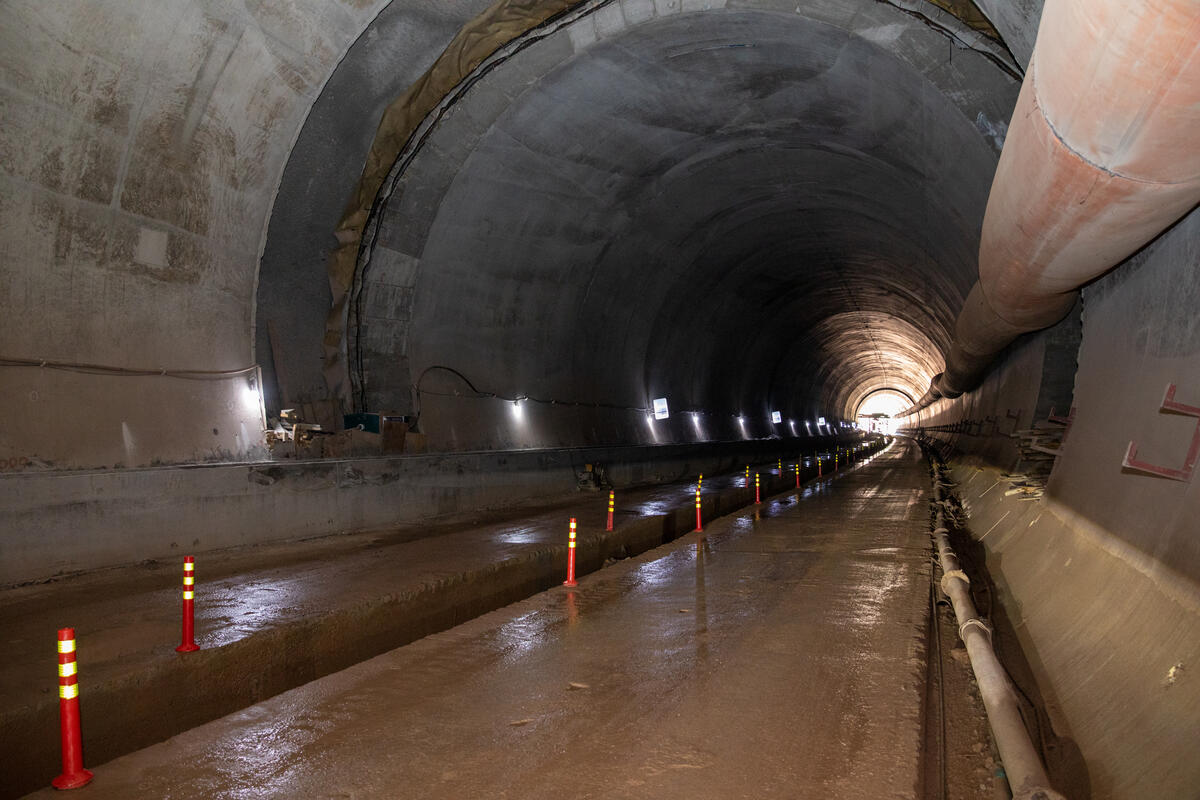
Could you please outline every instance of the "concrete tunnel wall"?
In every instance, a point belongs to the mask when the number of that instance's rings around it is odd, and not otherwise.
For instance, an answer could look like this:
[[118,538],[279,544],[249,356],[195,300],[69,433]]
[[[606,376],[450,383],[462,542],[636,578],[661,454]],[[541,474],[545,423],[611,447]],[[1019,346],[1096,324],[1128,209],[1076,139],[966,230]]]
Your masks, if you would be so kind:
[[[1018,84],[985,51],[963,50],[947,64],[947,36],[899,10],[868,3],[815,4],[782,14],[776,3],[733,3],[705,14],[680,14],[676,4],[603,4],[478,75],[406,158],[363,269],[348,331],[356,403],[421,415],[421,429],[437,449],[735,437],[790,433],[789,420],[847,417],[870,390],[898,383],[912,392],[941,366],[939,352],[966,289],[987,185]],[[334,226],[337,212],[318,193],[305,189],[278,206],[264,254],[262,287],[315,283],[332,244],[329,236],[292,237],[314,213]],[[312,154],[299,144],[285,175],[347,168],[327,160],[323,119],[341,119],[337,109],[381,101],[355,84],[351,91],[321,97]],[[259,314],[278,328],[317,330],[327,305],[266,305],[260,292]],[[284,349],[266,370],[320,393],[319,365]],[[645,426],[644,411],[656,395],[698,416]],[[504,402],[477,399],[471,385],[484,392],[555,400],[532,405],[518,424]],[[330,83],[355,72],[353,49]],[[770,427],[773,409],[786,421]]]
[[[974,279],[979,224],[1004,130],[1035,35],[1041,3],[980,2],[1017,62],[930,3],[656,1],[605,3],[477,78],[435,126],[398,178],[362,276],[361,329],[349,332],[364,364],[359,386],[368,408],[415,412],[410,387],[430,365],[452,366],[485,391],[563,401],[529,405],[519,426],[507,401],[473,397],[451,373],[431,371],[422,383],[421,423],[439,450],[668,442],[790,434],[766,422],[771,409],[798,421],[851,415],[866,393],[886,386],[919,396],[940,368],[956,311]],[[263,2],[131,2],[76,14],[19,1],[0,8],[0,250],[5,256],[1,356],[156,369],[229,370],[261,362],[269,407],[284,375],[293,401],[325,398],[320,346],[330,299],[325,268],[334,229],[386,106],[420,76],[462,27],[488,7],[486,2]],[[1197,212],[1083,293],[1081,315],[1013,345],[978,390],[923,412],[925,427],[992,418],[971,435],[947,434],[968,465],[994,472],[1019,466],[1006,426],[1077,408],[1070,435],[1047,483],[1045,504],[968,494],[1000,588],[1059,733],[1080,748],[1094,797],[1183,796],[1200,778],[1190,758],[1188,721],[1200,718],[1198,598],[1197,481],[1165,481],[1119,469],[1130,438],[1148,460],[1177,466],[1193,426],[1190,418],[1154,413],[1166,382],[1177,382],[1182,402],[1200,403],[1196,327]],[[256,459],[258,414],[243,375],[199,380],[3,367],[0,462],[54,506],[54,481],[73,470]],[[702,415],[647,425],[642,408],[658,394]],[[182,468],[163,472],[169,491],[204,491],[201,473]]]

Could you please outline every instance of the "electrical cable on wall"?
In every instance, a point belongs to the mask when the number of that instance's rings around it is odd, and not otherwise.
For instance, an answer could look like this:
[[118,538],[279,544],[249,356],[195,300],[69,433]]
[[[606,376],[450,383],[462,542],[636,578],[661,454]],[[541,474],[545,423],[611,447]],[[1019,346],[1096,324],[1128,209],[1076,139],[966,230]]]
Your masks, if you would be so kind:
[[258,369],[258,364],[231,370],[189,370],[158,368],[131,368],[85,363],[64,362],[40,359],[27,359],[0,357],[0,367],[43,368],[87,374],[132,377],[148,377],[159,376],[190,380],[224,380],[253,373]]
[[559,400],[552,398],[540,398],[523,395],[507,396],[494,392],[480,390],[463,373],[451,367],[442,365],[431,365],[422,371],[413,387],[415,398],[413,426],[418,423],[421,415],[421,398],[422,394],[443,397],[459,397],[464,396],[457,392],[442,392],[422,389],[421,384],[430,371],[447,371],[459,379],[470,389],[476,399],[496,399],[514,403],[526,401],[548,405],[556,405],[568,407],[583,407],[647,413],[649,410],[644,407],[623,405],[611,403]]

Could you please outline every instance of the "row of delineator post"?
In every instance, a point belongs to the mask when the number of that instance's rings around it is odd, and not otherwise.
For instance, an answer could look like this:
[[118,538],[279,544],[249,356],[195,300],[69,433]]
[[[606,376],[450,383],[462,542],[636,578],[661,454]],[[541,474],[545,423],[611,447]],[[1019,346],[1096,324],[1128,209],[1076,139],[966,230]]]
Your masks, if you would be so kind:
[[[62,760],[62,773],[51,782],[57,789],[72,789],[84,786],[92,780],[94,774],[83,767],[75,632],[72,627],[58,630],[58,663]],[[195,640],[194,613],[195,581],[195,559],[191,555],[184,558],[183,570],[181,643],[175,650],[181,653],[193,652],[200,649]],[[570,587],[577,586],[576,574],[577,518],[571,518],[569,524],[567,579],[563,584]],[[696,531],[703,530],[701,503],[701,489],[704,477],[700,474],[695,492]],[[615,491],[609,491],[606,530],[613,531],[615,504]],[[759,474],[755,473],[755,503],[761,503],[761,487]],[[800,463],[794,465],[796,488],[800,488]],[[834,453],[833,463],[836,470],[840,453]],[[782,459],[778,463],[779,473],[784,475]],[[820,475],[822,459],[818,454],[817,461]],[[747,487],[751,467],[746,466]]]
[[[569,587],[578,586],[576,570],[576,558],[578,526],[576,517],[569,520],[567,576],[562,585]],[[696,533],[703,530],[702,509],[702,495],[703,473],[698,478],[695,493]],[[823,477],[823,461],[829,460],[835,472],[844,453],[839,447],[827,460],[819,453],[814,455],[818,468],[818,477]],[[615,490],[610,490],[608,497],[606,531],[612,531],[614,527],[615,499]],[[761,486],[760,473],[754,472],[755,504],[761,504]],[[796,488],[801,488],[800,469],[800,461],[793,464]],[[861,445],[844,451],[847,462],[865,447]],[[745,469],[746,486],[748,487],[752,468],[748,464]],[[782,459],[777,459],[777,469],[781,476],[785,474]]]
[[[51,781],[56,789],[73,789],[85,786],[93,779],[93,773],[83,767],[76,638],[74,627],[58,630],[58,663],[62,765],[62,773]],[[183,564],[182,625],[181,643],[176,649],[177,653],[192,652],[200,649],[194,640],[195,558],[187,555]]]

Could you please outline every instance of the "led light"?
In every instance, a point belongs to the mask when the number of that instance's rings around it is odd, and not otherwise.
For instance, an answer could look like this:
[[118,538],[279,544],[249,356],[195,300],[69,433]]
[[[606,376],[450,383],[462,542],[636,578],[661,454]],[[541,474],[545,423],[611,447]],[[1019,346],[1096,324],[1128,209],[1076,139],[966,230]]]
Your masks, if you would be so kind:
[[657,398],[653,400],[654,417],[657,419],[665,419],[669,417],[668,403],[666,398]]
[[778,424],[782,422],[781,412],[777,411],[772,411],[771,418],[773,423]]

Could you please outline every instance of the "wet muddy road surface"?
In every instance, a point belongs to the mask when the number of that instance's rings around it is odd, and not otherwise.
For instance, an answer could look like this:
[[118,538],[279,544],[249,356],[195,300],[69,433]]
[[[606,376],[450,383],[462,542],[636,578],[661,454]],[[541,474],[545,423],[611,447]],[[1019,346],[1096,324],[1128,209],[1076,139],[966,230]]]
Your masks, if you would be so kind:
[[577,589],[553,589],[295,689],[95,769],[97,779],[79,795],[91,798],[365,798],[369,797],[914,798],[918,792],[930,572],[926,472],[916,447],[899,441],[861,468],[714,523],[706,530],[582,578]]

